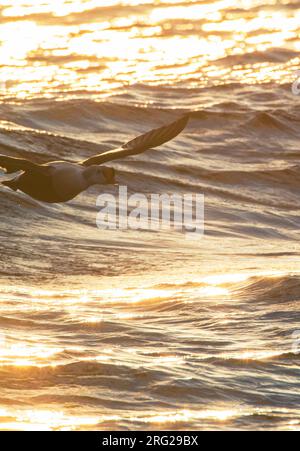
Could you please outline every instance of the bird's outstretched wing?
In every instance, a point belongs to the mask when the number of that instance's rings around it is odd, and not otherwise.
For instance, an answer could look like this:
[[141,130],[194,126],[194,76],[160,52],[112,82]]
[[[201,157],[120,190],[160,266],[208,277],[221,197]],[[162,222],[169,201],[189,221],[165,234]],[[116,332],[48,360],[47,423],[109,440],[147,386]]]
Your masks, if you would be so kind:
[[168,125],[151,131],[136,138],[122,146],[121,148],[103,153],[97,156],[92,157],[80,163],[85,166],[100,165],[107,162],[142,153],[148,150],[159,146],[173,139],[183,131],[187,124],[189,119],[189,115],[187,115]]
[[49,171],[50,173],[51,168],[46,166],[41,166],[30,161],[29,160],[10,157],[2,155],[0,155],[0,168],[1,168],[5,169],[7,174],[11,174],[19,171],[23,171],[43,173],[44,175],[48,175]]

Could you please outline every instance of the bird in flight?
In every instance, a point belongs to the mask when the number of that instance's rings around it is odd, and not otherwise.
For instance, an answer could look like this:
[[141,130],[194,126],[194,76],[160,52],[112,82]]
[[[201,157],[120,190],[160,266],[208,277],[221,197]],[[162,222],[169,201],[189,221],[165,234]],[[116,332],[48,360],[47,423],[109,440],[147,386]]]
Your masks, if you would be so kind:
[[40,165],[25,159],[14,158],[6,156],[0,155],[0,167],[5,169],[7,174],[12,174],[16,172],[23,171],[12,180],[2,182],[2,184],[15,191],[19,190],[39,201],[50,203],[61,203],[69,201],[93,185],[114,185],[116,182],[116,174],[114,169],[103,165],[108,162],[143,153],[147,150],[157,147],[173,139],[183,131],[187,124],[189,119],[188,114],[178,120],[166,126],[151,131],[134,139],[115,150],[108,151],[78,163],[74,163],[63,161],[55,161]]

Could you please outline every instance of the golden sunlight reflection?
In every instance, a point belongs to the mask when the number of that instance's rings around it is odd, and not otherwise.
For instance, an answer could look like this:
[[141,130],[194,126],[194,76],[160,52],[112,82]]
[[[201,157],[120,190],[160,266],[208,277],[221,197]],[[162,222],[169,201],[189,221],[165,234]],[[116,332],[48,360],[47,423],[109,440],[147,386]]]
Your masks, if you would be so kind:
[[208,286],[199,290],[199,294],[205,296],[210,297],[229,296],[230,292],[229,290],[225,288],[221,288],[216,286]]
[[[29,97],[42,93],[47,96],[73,95],[80,92],[88,92],[98,98],[117,92],[131,84],[144,83],[155,85],[185,83],[189,86],[194,87],[238,81],[246,83],[262,83],[276,80],[283,82],[293,77],[293,71],[298,65],[300,11],[277,7],[271,8],[276,3],[256,1],[257,6],[264,6],[259,10],[252,10],[253,2],[240,2],[247,12],[235,8],[236,4],[233,0],[222,0],[206,3],[174,0],[159,2],[129,0],[125,2],[106,0],[102,13],[98,1],[71,0],[47,1],[12,1],[3,0],[1,4],[3,21],[0,25],[0,78],[5,87],[1,89],[1,96]],[[265,62],[257,52],[266,52],[279,47],[291,52],[291,56],[282,61],[266,57]],[[248,59],[242,56],[248,54]]]
[[58,431],[77,430],[78,428],[91,427],[106,421],[112,421],[117,422],[122,420],[135,421],[139,423],[147,423],[155,425],[160,424],[168,424],[185,423],[197,420],[215,420],[221,422],[240,416],[241,411],[228,409],[218,410],[195,411],[185,410],[173,412],[151,413],[146,412],[136,417],[129,417],[118,415],[83,416],[68,415],[62,411],[42,410],[38,409],[34,410],[22,410],[0,409],[0,430],[12,430],[21,429],[27,431],[39,430]]
[[240,353],[228,355],[227,354],[225,358],[233,358],[241,360],[265,360],[272,359],[278,357],[282,355],[283,351],[263,350],[259,351],[255,350],[253,351],[247,350],[249,351],[244,351]]
[[[198,410],[198,411],[186,409],[172,412],[164,412],[146,415],[143,418],[139,417],[134,418],[134,420],[144,423],[148,423],[152,424],[156,427],[159,425],[163,426],[181,424],[196,424],[198,420],[202,426],[204,422],[217,422],[224,423],[231,420],[245,417],[269,415],[280,418],[291,413],[287,408],[254,408],[250,409],[242,407],[230,406],[232,407],[225,408],[225,407],[216,409]],[[299,421],[289,422],[291,428],[299,426]]]
[[99,417],[91,416],[82,416],[68,415],[63,412],[57,411],[34,409],[36,410],[22,410],[0,409],[0,430],[12,431],[16,430],[29,431],[69,431],[79,429],[77,428],[96,426],[99,421]]
[[[114,328],[114,324],[125,323],[127,328],[129,323],[135,320],[142,322],[155,306],[164,307],[170,302],[178,301],[182,305],[196,302],[200,302],[225,305],[224,301],[237,303],[239,289],[261,277],[267,277],[271,279],[282,277],[287,274],[279,271],[270,271],[258,273],[236,273],[218,274],[202,277],[182,278],[182,281],[169,279],[169,283],[165,286],[157,284],[146,288],[137,286],[133,288],[124,287],[87,290],[63,290],[59,291],[28,289],[26,297],[30,302],[20,303],[18,296],[16,305],[9,313],[6,306],[6,315],[23,317],[32,312],[54,312],[59,308],[69,325],[79,325],[88,332],[92,330],[101,331],[103,327],[110,327]],[[73,361],[107,362],[118,363],[121,351],[124,359],[137,368],[141,366],[158,368],[163,367],[184,367],[189,361],[190,353],[177,353],[167,351],[155,354],[151,351],[147,354],[143,353],[137,348],[127,347],[123,348],[115,347],[96,349],[87,354],[81,346],[73,343],[64,343],[53,345],[50,339],[37,334],[23,339],[2,334],[0,338],[0,366],[31,367],[58,367],[64,363],[65,355],[72,356]],[[229,352],[220,356],[224,359],[253,360],[266,360],[280,356],[280,352],[269,349],[257,350],[247,350]],[[221,324],[226,324],[231,318],[223,318]],[[21,300],[25,293],[20,289]]]
[[[23,306],[18,306],[18,308],[30,311],[50,310],[49,301],[55,310],[58,306],[63,307],[65,311],[70,313],[74,312],[74,316],[78,317],[81,312],[86,314],[84,321],[92,323],[99,323],[105,320],[105,310],[99,314],[99,307],[103,308],[115,305],[120,306],[144,304],[172,300],[179,296],[184,299],[186,293],[189,298],[191,294],[207,297],[223,297],[230,296],[232,290],[234,290],[242,284],[253,281],[262,277],[266,277],[272,279],[280,278],[290,274],[286,272],[277,270],[279,271],[265,271],[246,273],[232,273],[216,274],[202,277],[198,275],[184,276],[180,279],[170,277],[168,284],[164,286],[164,278],[161,279],[162,285],[159,284],[159,278],[155,280],[153,286],[146,287],[140,286],[140,282],[137,279],[135,288],[122,287],[108,288],[105,285],[101,288],[86,290],[77,289],[71,290],[66,289],[58,292],[49,290],[26,289],[26,294],[32,301]],[[136,312],[119,310],[110,313],[116,317],[123,320],[143,317],[142,312]],[[24,294],[24,290],[20,287],[20,297]],[[146,283],[142,279],[141,284]]]
[[176,193],[183,188],[191,193],[205,190],[208,199],[207,230],[203,241],[186,241],[176,233],[97,230],[94,196],[99,187],[64,205],[43,205],[9,189],[10,165],[2,154],[1,162],[9,171],[1,171],[1,200],[4,213],[1,230],[8,239],[2,241],[4,251],[0,309],[0,430],[75,430],[123,427],[172,429],[215,427],[222,429],[259,423],[282,424],[293,431],[300,427],[300,411],[290,404],[298,386],[297,377],[299,276],[296,240],[298,215],[291,180],[298,170],[297,131],[299,107],[290,90],[300,66],[300,0],[38,0],[0,0],[0,153],[36,161],[61,160],[80,161],[97,147],[114,147],[125,133],[133,136],[190,111],[190,121],[183,135],[157,153],[115,163],[121,180],[130,182],[130,192],[140,185],[142,190]]
[[163,424],[186,423],[197,420],[214,420],[222,422],[240,416],[240,412],[237,410],[215,410],[197,411],[185,410],[177,412],[171,413],[166,413],[156,414],[144,419],[143,422],[147,423],[156,424]]
[[206,277],[203,280],[205,283],[217,286],[231,284],[235,284],[245,282],[252,278],[257,277],[262,277],[275,278],[284,276],[287,272],[277,271],[265,271],[267,272],[245,273],[241,273],[231,274],[231,273],[215,275]]
[[40,345],[36,344],[30,345],[19,343],[7,344],[4,338],[0,342],[0,367],[1,365],[26,366],[44,366],[52,364],[52,359],[62,350],[57,347],[52,347],[48,345]]
[[[75,415],[62,410],[48,410],[38,408],[34,410],[26,409],[12,409],[6,408],[0,408],[0,430],[13,431],[17,430],[30,431],[73,431],[85,429],[95,430],[103,425],[111,424],[117,426],[122,422],[134,423],[140,425],[147,424],[156,427],[163,427],[198,423],[203,424],[212,422],[225,423],[231,420],[254,415],[271,415],[279,418],[290,413],[289,409],[279,408],[275,409],[267,408],[256,408],[250,409],[235,407],[209,409],[205,410],[192,410],[186,409],[171,411],[151,412],[145,411],[135,415],[123,413],[119,414],[108,413],[99,415]],[[286,422],[289,430],[297,430],[299,427],[299,420],[291,420]]]

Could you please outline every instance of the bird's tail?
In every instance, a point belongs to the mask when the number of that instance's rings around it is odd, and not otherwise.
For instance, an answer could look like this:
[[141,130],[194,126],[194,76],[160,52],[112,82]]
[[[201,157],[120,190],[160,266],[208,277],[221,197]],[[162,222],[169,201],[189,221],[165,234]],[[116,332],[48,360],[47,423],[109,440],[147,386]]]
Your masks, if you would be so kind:
[[1,184],[8,187],[13,190],[16,190],[16,182],[14,178],[13,180],[5,181],[1,182]]

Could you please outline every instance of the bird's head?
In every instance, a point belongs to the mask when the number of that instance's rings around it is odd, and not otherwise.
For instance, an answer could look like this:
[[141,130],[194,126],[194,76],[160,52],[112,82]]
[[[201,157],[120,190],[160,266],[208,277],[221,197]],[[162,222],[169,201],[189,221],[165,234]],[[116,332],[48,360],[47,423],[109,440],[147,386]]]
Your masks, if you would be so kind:
[[84,175],[89,185],[89,186],[96,185],[113,185],[116,183],[115,176],[115,170],[112,168],[107,167],[103,166],[90,166],[85,170]]

